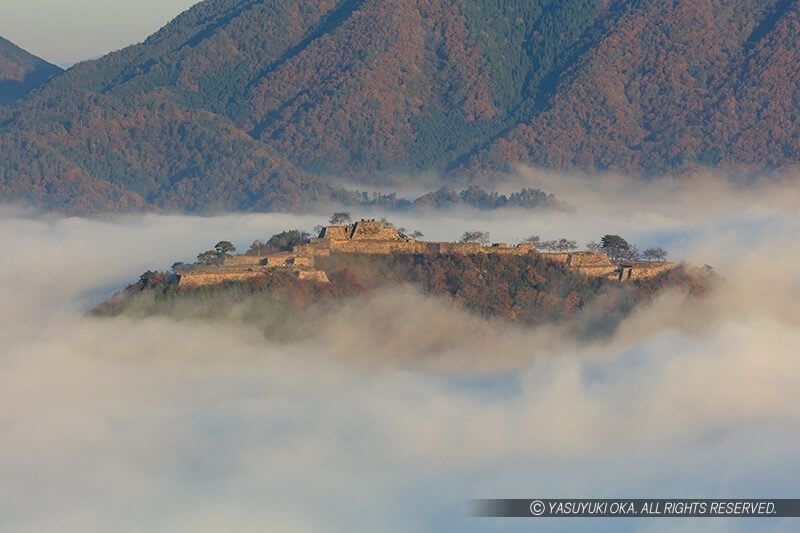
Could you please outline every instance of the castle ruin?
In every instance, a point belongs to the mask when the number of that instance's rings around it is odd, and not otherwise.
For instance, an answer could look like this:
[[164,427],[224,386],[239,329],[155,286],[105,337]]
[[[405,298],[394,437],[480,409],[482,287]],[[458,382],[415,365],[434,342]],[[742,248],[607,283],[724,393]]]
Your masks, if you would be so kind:
[[310,239],[309,243],[296,246],[291,252],[282,252],[260,256],[238,256],[226,257],[221,265],[193,265],[176,272],[180,277],[180,287],[197,287],[255,278],[275,269],[289,271],[299,279],[328,283],[327,273],[315,268],[315,257],[336,254],[453,254],[470,255],[479,254],[526,255],[535,253],[589,276],[602,277],[622,281],[649,278],[675,267],[674,263],[660,263],[638,262],[615,263],[603,252],[537,252],[534,244],[521,244],[510,246],[504,243],[485,245],[475,242],[425,242],[403,235],[393,226],[377,220],[363,220],[347,225],[333,225],[324,228],[318,237]]

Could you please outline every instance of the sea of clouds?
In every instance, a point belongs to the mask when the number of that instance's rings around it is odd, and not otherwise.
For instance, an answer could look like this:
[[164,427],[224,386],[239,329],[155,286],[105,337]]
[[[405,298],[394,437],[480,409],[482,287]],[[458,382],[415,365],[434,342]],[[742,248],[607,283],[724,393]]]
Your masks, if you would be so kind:
[[229,320],[211,323],[162,317],[97,319],[84,316],[87,310],[150,269],[163,271],[226,238],[244,250],[252,240],[289,228],[310,229],[326,216],[259,214],[200,217],[157,215],[67,219],[13,207],[0,208],[0,434],[0,532],[432,531],[704,531],[797,530],[797,520],[531,520],[469,518],[466,499],[512,497],[797,497],[800,493],[800,406],[798,400],[800,329],[800,204],[796,188],[785,184],[738,190],[710,178],[693,182],[664,181],[646,186],[615,177],[588,182],[530,172],[521,177],[571,203],[571,211],[491,212],[464,211],[426,215],[390,215],[399,226],[422,230],[429,239],[456,239],[465,230],[489,230],[495,240],[511,242],[536,233],[546,240],[564,236],[583,243],[616,232],[644,246],[666,246],[674,259],[713,265],[725,281],[711,296],[693,302],[671,291],[625,320],[612,338],[579,342],[557,327],[528,329],[475,317],[405,286],[345,303],[337,314],[324,317],[311,338],[291,343],[272,341],[254,324]]

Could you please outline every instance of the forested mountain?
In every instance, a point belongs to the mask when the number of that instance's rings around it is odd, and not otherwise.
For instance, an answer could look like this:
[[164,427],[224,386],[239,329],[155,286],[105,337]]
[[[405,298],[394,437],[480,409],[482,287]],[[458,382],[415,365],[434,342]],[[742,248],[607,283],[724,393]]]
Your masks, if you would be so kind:
[[393,178],[435,173],[454,183],[487,183],[519,163],[563,170],[616,170],[643,176],[689,171],[702,166],[760,172],[800,161],[797,72],[800,67],[800,0],[217,0],[205,0],[183,14],[142,43],[74,67],[28,97],[0,111],[0,199],[19,199],[78,212],[148,207],[187,210],[296,208],[336,196],[328,177],[339,176],[366,183],[388,183]]
[[800,72],[800,2],[795,0],[763,1],[708,0],[700,2],[676,0],[672,1],[639,2],[616,22],[612,31],[605,34],[563,72],[545,110],[526,118],[471,155],[465,169],[486,177],[486,169],[507,170],[514,162],[559,169],[577,168],[588,171],[612,169],[636,175],[687,172],[699,166],[722,167],[730,170],[763,171],[800,162],[800,116],[797,105],[800,100],[800,87],[796,81]]
[[53,77],[61,73],[61,69],[25,51],[4,38],[0,37],[0,106],[4,106],[12,103]]

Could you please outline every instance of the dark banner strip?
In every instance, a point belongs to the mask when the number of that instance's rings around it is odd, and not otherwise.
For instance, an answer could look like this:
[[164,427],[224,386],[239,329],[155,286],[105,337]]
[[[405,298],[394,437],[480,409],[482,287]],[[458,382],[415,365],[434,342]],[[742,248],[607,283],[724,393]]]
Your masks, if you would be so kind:
[[633,518],[680,517],[728,518],[800,517],[800,499],[483,499],[470,501],[471,515],[478,517],[522,517],[545,518],[629,517]]

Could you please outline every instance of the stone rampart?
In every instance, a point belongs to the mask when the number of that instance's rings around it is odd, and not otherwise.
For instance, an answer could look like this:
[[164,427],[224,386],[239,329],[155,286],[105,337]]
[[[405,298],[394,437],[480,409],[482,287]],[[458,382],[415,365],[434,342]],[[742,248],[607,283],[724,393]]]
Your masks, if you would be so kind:
[[314,281],[320,283],[330,283],[329,279],[325,271],[313,269],[295,270],[295,275],[301,280]]
[[381,241],[400,240],[402,238],[398,231],[393,227],[376,220],[362,220],[346,226],[330,226],[323,228],[319,237],[324,239],[344,241],[345,240],[366,240]]
[[606,253],[600,252],[593,252],[586,251],[582,252],[540,252],[543,257],[559,263],[563,263],[571,267],[588,267],[611,266],[613,265]]
[[413,240],[361,240],[339,241],[332,240],[329,244],[331,252],[342,253],[378,254],[385,255],[396,253],[412,254],[419,253],[424,253],[426,250],[426,243]]
[[397,253],[404,254],[423,254],[427,253],[445,255],[453,254],[458,255],[482,254],[525,255],[536,250],[533,245],[523,244],[514,247],[486,246],[479,243],[437,242],[427,242],[401,238],[393,240],[341,240],[325,238],[311,239],[310,244],[296,247],[293,253],[301,257],[325,256],[334,253],[350,253],[384,255]]
[[662,263],[652,263],[644,261],[638,261],[631,264],[624,264],[619,266],[620,271],[618,279],[623,280],[649,279],[676,267],[675,263],[664,262]]
[[329,226],[324,228],[318,238],[324,239],[347,240],[350,238],[351,226]]
[[366,240],[385,241],[400,240],[401,237],[398,231],[393,227],[376,220],[363,220],[354,224],[350,238],[353,240]]
[[265,257],[264,261],[266,265],[272,267],[287,266],[290,260],[294,258],[294,255],[288,252],[280,252]]
[[614,264],[610,260],[607,254],[600,252],[585,252],[572,252],[568,260],[568,265],[573,267],[610,265]]
[[263,264],[264,256],[236,255],[238,256],[230,256],[225,258],[224,263],[225,267],[251,267]]
[[676,264],[668,262],[661,262],[657,263],[640,261],[621,263],[613,263],[604,252],[550,252],[541,254],[544,258],[563,264],[569,268],[576,270],[588,276],[601,277],[622,281],[652,278],[663,272],[675,268]]
[[[223,266],[192,267],[183,273],[179,272],[181,286],[201,286],[254,278],[273,268],[288,269],[300,279],[329,283],[327,275],[324,271],[314,269],[314,257],[327,256],[333,253],[386,255],[399,254],[473,255],[481,254],[525,255],[537,252],[534,244],[520,244],[513,247],[501,242],[488,246],[474,242],[425,242],[402,236],[395,228],[375,220],[363,220],[346,226],[330,226],[323,229],[318,238],[312,238],[309,243],[296,246],[292,252],[283,252],[262,256],[235,256],[226,258]],[[553,252],[541,253],[543,257],[589,276],[622,280],[648,279],[676,266],[672,263],[653,263],[647,262],[615,263],[603,252]]]
[[198,287],[216,285],[228,282],[237,281],[244,281],[264,275],[264,271],[253,270],[231,271],[197,271],[187,272],[180,274],[179,287]]

